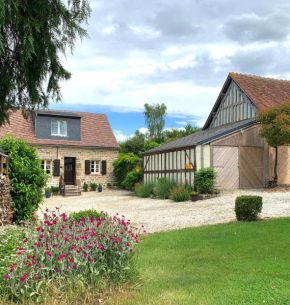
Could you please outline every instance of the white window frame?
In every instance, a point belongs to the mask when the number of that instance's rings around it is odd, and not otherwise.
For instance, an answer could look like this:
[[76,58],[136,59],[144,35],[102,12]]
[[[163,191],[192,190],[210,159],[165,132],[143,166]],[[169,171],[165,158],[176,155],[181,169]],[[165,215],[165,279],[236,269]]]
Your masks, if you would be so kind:
[[[101,163],[100,160],[91,160],[91,174],[100,174],[100,167]],[[97,163],[98,165],[98,171],[97,168]]]
[[[67,121],[63,120],[51,120],[51,135],[54,136],[66,137],[67,135]],[[58,132],[57,134],[53,134],[52,130],[52,126],[53,122],[57,122]],[[65,134],[60,134],[60,126],[61,122],[64,122],[65,124]]]
[[50,162],[50,173],[47,174],[51,175],[53,174],[53,161],[49,159],[42,159],[41,162],[41,168],[42,166],[42,161],[43,163],[43,170],[47,173],[47,169],[48,171],[47,166],[48,164],[46,163]]

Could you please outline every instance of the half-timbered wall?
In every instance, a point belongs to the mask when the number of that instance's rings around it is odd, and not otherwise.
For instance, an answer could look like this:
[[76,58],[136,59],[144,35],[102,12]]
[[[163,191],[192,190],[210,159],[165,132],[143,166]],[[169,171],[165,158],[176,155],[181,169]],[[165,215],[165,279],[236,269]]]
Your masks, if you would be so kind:
[[230,123],[248,119],[255,118],[257,114],[257,110],[255,106],[249,100],[246,96],[236,84],[232,80],[232,82],[223,98],[219,107],[213,119],[210,127],[212,128]]
[[157,154],[144,155],[143,159],[144,175],[144,182],[156,182],[157,179],[161,177],[166,177],[178,183],[184,183],[186,182],[193,185],[194,181],[195,159],[195,152],[193,147],[188,149],[183,149],[179,150],[156,153]]

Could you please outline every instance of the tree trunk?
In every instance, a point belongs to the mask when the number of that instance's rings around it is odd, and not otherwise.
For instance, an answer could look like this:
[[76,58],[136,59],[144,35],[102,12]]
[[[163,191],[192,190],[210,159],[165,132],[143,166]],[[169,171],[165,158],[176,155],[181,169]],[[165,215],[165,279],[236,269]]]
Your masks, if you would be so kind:
[[275,178],[274,179],[277,185],[278,177],[277,171],[278,159],[278,147],[275,147],[275,159],[274,174]]

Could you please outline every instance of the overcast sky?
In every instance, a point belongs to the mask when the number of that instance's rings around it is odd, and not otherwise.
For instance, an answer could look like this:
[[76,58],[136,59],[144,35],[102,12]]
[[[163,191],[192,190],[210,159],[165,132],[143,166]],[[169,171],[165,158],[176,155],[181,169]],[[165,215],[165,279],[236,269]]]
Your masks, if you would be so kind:
[[[58,107],[109,113],[119,113],[120,119],[124,113],[133,115],[142,112],[144,103],[163,103],[167,105],[170,124],[175,123],[180,126],[186,122],[202,125],[210,111],[227,76],[230,71],[286,79],[290,79],[290,45],[289,41],[290,25],[290,2],[281,0],[245,0],[241,1],[219,0],[93,0],[91,6],[93,11],[88,28],[90,39],[78,43],[73,56],[68,55],[63,64],[73,75],[71,80],[63,84],[62,89],[64,104]],[[145,127],[144,122],[139,120],[139,126],[122,122],[117,120],[111,123],[119,139],[134,132],[138,128]]]

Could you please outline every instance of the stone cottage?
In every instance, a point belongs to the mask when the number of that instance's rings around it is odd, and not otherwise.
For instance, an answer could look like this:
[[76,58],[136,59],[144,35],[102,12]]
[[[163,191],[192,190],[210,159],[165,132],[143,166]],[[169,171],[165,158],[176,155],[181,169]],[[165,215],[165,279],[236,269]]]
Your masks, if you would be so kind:
[[114,182],[112,162],[117,158],[119,151],[119,147],[111,128],[106,115],[93,113],[68,111],[50,110],[42,110],[30,111],[27,120],[22,115],[21,110],[18,110],[10,116],[10,124],[3,126],[0,130],[0,136],[10,134],[28,141],[29,145],[36,147],[41,163],[42,168],[50,175],[48,186],[58,186],[60,178],[62,177],[66,185],[73,185],[82,186],[84,182],[90,183],[92,182],[101,183],[105,189],[107,184]]

